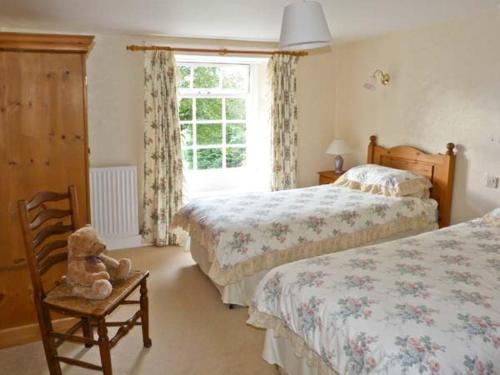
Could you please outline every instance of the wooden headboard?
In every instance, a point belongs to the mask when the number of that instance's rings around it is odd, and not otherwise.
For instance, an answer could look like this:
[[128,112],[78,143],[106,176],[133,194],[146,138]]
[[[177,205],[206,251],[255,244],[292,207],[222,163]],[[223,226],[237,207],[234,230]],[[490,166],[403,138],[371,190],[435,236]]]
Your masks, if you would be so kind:
[[450,222],[453,187],[455,164],[454,144],[449,142],[446,146],[447,150],[445,154],[428,154],[416,148],[408,146],[398,146],[390,148],[385,148],[377,144],[377,137],[373,135],[370,138],[370,143],[368,147],[368,163],[380,165],[404,170],[408,170],[418,175],[426,177],[432,182],[433,186],[430,193],[432,198],[438,202],[439,218],[439,227],[444,227],[449,226]]

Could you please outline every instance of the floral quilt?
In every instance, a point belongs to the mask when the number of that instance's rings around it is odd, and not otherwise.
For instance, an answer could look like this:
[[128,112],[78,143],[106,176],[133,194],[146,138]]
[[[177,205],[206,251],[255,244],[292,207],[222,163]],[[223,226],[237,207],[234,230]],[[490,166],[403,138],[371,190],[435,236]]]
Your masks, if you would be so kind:
[[296,260],[363,245],[401,232],[413,230],[422,230],[436,223],[436,202],[428,199],[387,197],[331,185],[324,185],[308,188],[266,193],[250,193],[225,197],[214,197],[195,200],[183,207],[173,220],[173,226],[179,226],[186,230],[207,249],[212,264],[208,274],[218,285],[227,285],[263,270]]
[[249,323],[264,328],[269,328],[288,336],[298,353],[302,353],[327,374],[451,374],[484,375],[500,374],[500,226],[493,226],[487,220],[478,219],[463,224],[405,239],[304,260],[278,267],[268,273],[258,286],[251,309]]

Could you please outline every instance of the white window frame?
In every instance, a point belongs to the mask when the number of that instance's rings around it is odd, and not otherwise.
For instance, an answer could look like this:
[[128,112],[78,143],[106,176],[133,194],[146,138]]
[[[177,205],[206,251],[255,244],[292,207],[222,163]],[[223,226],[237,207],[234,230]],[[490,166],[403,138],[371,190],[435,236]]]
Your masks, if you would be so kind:
[[[194,63],[199,65],[222,64],[237,64],[250,65],[249,92],[243,95],[248,95],[245,121],[239,120],[246,123],[246,166],[240,167],[196,170],[185,169],[185,193],[188,199],[195,197],[213,194],[226,193],[241,191],[268,191],[270,187],[270,143],[270,135],[269,120],[270,116],[262,107],[264,95],[266,104],[268,99],[264,89],[263,72],[267,71],[267,58],[240,57],[199,56],[187,55],[175,55],[178,65],[187,65]],[[184,97],[194,92],[185,89],[178,88],[178,95]],[[216,94],[215,90],[201,89],[196,89],[192,91],[205,91],[204,94],[208,96]],[[242,92],[227,92],[227,94],[242,97]],[[229,144],[225,146],[211,145],[216,147],[227,147],[238,146]],[[229,120],[230,124],[238,121]],[[223,108],[223,116],[225,116],[225,108]],[[216,121],[208,120],[208,124]],[[210,145],[203,145],[209,149]],[[226,131],[223,136],[225,141]],[[225,164],[225,153],[223,158]]]
[[[192,86],[193,78],[194,68],[199,66],[208,67],[216,67],[220,68],[224,65],[238,65],[248,67],[248,90],[226,89],[222,88],[224,70],[220,69],[221,75],[218,88],[178,88],[179,99],[192,99],[192,119],[180,121],[181,126],[185,124],[192,124],[193,145],[183,147],[183,151],[188,150],[193,150],[193,168],[189,171],[205,171],[227,169],[245,168],[245,166],[237,167],[227,167],[227,148],[244,148],[246,153],[248,150],[248,130],[249,126],[248,122],[249,118],[251,95],[252,89],[251,85],[252,71],[252,66],[247,63],[215,63],[193,62],[186,62],[176,61],[180,65],[191,67],[191,77],[190,81]],[[196,105],[197,99],[220,99],[222,104],[222,118],[219,120],[198,120],[196,117]],[[199,145],[196,141],[197,131],[197,125],[202,125],[204,124],[221,124],[222,136],[222,143],[218,144]],[[198,169],[198,162],[197,151],[203,149],[222,149],[222,168]],[[245,119],[241,120],[231,120],[226,118],[226,99],[245,99]],[[227,126],[229,124],[245,124],[245,138],[246,142],[241,144],[227,144]]]

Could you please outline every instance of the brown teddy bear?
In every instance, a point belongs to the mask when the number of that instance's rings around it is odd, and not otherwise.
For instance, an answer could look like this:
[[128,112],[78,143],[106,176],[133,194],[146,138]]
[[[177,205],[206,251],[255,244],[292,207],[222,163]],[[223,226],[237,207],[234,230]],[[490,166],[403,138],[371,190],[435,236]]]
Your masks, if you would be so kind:
[[93,227],[87,226],[79,229],[70,235],[68,239],[68,263],[66,281],[71,288],[72,295],[89,299],[105,299],[111,294],[112,288],[110,280],[119,280],[127,277],[131,268],[131,261],[127,259],[116,260],[103,254],[106,248],[104,244]]

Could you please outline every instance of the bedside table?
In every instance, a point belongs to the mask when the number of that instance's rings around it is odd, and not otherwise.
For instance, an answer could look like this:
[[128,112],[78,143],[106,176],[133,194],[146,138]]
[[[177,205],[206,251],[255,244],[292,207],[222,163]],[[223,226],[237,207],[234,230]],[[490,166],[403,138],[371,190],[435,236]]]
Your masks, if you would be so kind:
[[336,172],[332,170],[330,171],[326,171],[318,172],[319,176],[319,185],[328,184],[335,182],[345,171],[341,173],[336,173]]

